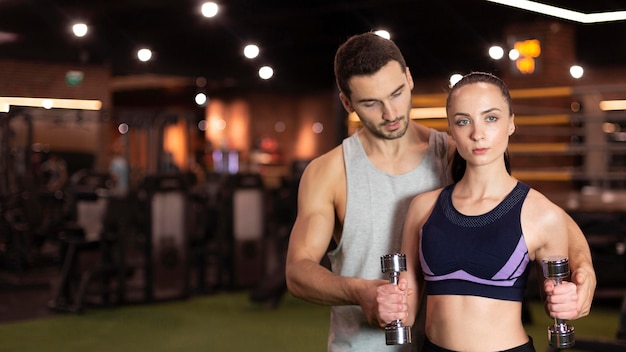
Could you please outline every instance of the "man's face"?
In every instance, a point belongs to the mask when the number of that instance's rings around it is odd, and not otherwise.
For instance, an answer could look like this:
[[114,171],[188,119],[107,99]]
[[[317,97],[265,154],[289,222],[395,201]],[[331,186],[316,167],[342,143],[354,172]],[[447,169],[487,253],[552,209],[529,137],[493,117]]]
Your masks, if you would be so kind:
[[345,108],[350,112],[355,111],[359,117],[364,127],[376,136],[385,139],[396,139],[402,137],[408,128],[411,105],[411,91],[413,87],[413,82],[408,69],[403,70],[398,62],[392,60],[373,75],[352,77],[349,82],[352,93],[350,99],[343,95],[341,97]]

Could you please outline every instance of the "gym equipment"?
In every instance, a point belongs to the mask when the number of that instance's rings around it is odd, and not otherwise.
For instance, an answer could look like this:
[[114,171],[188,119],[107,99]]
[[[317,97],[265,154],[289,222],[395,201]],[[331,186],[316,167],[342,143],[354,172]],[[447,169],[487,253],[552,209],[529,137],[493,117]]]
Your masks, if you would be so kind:
[[[555,318],[555,324],[548,328],[548,339],[550,346],[561,349],[562,348],[569,348],[575,345],[574,331],[574,327],[567,324],[564,320]],[[557,285],[561,284],[562,280],[566,278],[570,275],[569,261],[567,257],[554,256],[543,259],[542,264],[543,274],[545,278],[553,280],[554,284]]]
[[147,214],[145,248],[144,252],[145,258],[144,274],[145,282],[144,299],[149,302],[160,300],[186,298],[189,294],[188,274],[189,270],[188,251],[188,234],[190,219],[188,190],[189,186],[189,178],[187,174],[171,173],[145,176],[143,187],[147,196],[146,208]]
[[192,189],[190,193],[190,210],[193,223],[189,232],[189,237],[190,277],[190,288],[201,293],[209,293],[221,288],[224,281],[227,252],[228,244],[222,229],[225,225],[223,220],[226,210],[221,206],[223,201],[222,192],[226,188],[224,175],[214,173],[207,173],[205,181],[205,187]]
[[[395,253],[381,256],[381,266],[382,272],[388,275],[389,281],[392,284],[398,285],[398,283],[400,272],[406,271],[406,258],[405,254]],[[385,328],[386,345],[396,345],[411,344],[411,328],[403,325],[401,320],[397,320],[388,324]]]
[[124,263],[125,249],[126,225],[129,211],[126,200],[113,197],[105,190],[109,174],[86,172],[75,173],[71,178],[71,184],[67,192],[67,198],[71,200],[71,205],[59,236],[62,264],[58,279],[54,287],[52,299],[48,303],[48,307],[56,311],[81,313],[86,305],[108,306],[123,303],[125,299],[125,281],[129,270]]
[[226,195],[223,203],[224,209],[227,213],[225,220],[225,229],[231,243],[230,266],[231,275],[228,281],[231,289],[250,288],[256,286],[263,277],[265,271],[264,242],[266,235],[266,198],[263,180],[260,174],[250,173],[241,173],[228,176]]

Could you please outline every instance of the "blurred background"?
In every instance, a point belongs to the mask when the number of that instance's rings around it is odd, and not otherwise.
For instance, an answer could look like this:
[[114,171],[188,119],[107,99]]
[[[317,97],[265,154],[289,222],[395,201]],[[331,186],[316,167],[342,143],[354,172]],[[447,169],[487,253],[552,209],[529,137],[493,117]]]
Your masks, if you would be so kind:
[[[609,326],[587,333],[588,338],[624,339],[626,264],[626,2],[614,0],[580,1],[395,0],[341,1],[148,1],[0,0],[0,316],[0,330],[14,326],[25,334],[13,339],[17,344],[33,340],[19,323],[67,317],[66,313],[79,313],[69,329],[110,308],[156,309],[166,303],[192,304],[190,315],[213,305],[233,308],[235,325],[240,317],[255,326],[282,308],[281,322],[299,321],[308,316],[321,317],[312,337],[317,350],[325,349],[327,310],[290,298],[284,287],[284,255],[295,213],[298,180],[307,162],[333,148],[360,126],[357,118],[346,114],[339,101],[333,74],[333,52],[351,35],[374,30],[396,42],[403,51],[414,80],[412,118],[430,127],[446,131],[444,104],[447,90],[458,76],[473,71],[489,71],[503,78],[511,90],[517,127],[509,145],[514,174],[567,210],[581,226],[590,244],[598,276],[595,306],[610,312],[600,320]],[[304,332],[289,332],[296,322],[273,331],[289,341]],[[258,321],[237,314],[258,309]],[[528,301],[538,304],[534,286]],[[222,323],[211,331],[219,339]]]

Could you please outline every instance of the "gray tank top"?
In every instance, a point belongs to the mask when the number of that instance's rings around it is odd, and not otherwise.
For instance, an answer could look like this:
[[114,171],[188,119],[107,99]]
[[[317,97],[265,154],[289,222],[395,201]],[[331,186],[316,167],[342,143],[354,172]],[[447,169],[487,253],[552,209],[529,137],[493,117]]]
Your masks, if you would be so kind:
[[[380,256],[400,251],[402,229],[406,213],[412,198],[418,194],[438,188],[451,183],[447,157],[448,152],[447,133],[432,129],[430,133],[428,150],[422,162],[410,172],[400,175],[390,175],[379,170],[370,162],[356,133],[342,141],[347,181],[347,200],[345,217],[341,239],[337,246],[329,255],[333,272],[344,277],[358,277],[368,279],[384,279],[380,264]],[[384,330],[369,325],[360,307],[355,305],[331,306],[331,318],[328,351],[408,351],[410,346],[389,346],[385,344]]]

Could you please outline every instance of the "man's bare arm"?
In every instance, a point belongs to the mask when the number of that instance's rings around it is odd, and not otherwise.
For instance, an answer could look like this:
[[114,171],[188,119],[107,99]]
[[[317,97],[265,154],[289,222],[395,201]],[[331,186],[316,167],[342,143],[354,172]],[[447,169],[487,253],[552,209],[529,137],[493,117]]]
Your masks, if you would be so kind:
[[[342,159],[331,153],[313,161],[306,169],[301,179],[298,197],[298,214],[291,233],[287,256],[286,269],[287,285],[290,292],[295,296],[314,303],[326,305],[371,304],[366,302],[375,302],[376,283],[381,284],[387,282],[383,280],[368,280],[344,277],[334,274],[319,263],[325,254],[333,237],[336,216],[335,199],[339,180],[345,180],[345,175],[342,171]],[[341,148],[330,152],[341,152]]]
[[[370,324],[378,324],[378,309],[376,299],[376,288],[388,282],[384,280],[368,280],[336,275],[319,263],[325,254],[333,237],[337,204],[345,204],[345,199],[337,200],[338,194],[342,194],[346,191],[338,185],[345,181],[345,173],[343,169],[343,158],[328,154],[313,161],[306,169],[301,180],[298,198],[298,213],[290,238],[286,266],[287,287],[294,296],[315,303],[325,305],[360,305]],[[330,152],[341,152],[341,148]]]
[[334,305],[357,304],[354,292],[358,290],[359,279],[346,278],[336,275],[320,264],[322,257],[326,252],[332,236],[332,229],[328,231],[328,225],[323,225],[327,220],[318,215],[300,216],[296,221],[290,237],[286,266],[287,285],[290,292],[295,296],[313,303],[325,305]]

